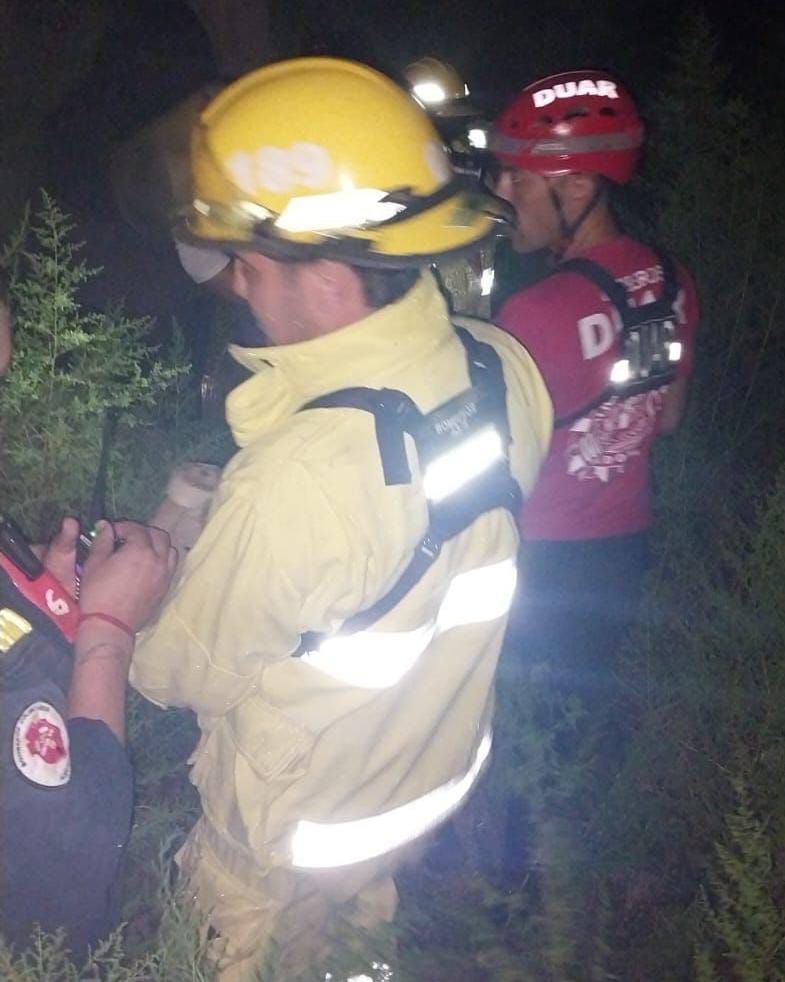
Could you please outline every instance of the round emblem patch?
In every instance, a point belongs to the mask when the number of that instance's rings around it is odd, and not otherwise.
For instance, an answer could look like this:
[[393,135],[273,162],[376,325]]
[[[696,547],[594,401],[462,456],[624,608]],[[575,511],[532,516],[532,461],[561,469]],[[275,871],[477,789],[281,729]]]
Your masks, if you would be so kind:
[[13,738],[13,757],[15,765],[22,775],[35,784],[46,787],[57,787],[68,783],[71,771],[67,728],[61,714],[47,702],[35,702],[26,708],[19,717],[15,726]]

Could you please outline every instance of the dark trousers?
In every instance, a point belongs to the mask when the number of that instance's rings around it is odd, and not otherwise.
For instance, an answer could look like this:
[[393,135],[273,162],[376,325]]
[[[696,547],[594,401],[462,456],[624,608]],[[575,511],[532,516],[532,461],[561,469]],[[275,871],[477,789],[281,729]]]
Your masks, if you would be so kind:
[[603,539],[567,541],[527,541],[522,544],[519,556],[520,576],[518,598],[510,627],[506,654],[527,677],[538,679],[565,693],[576,693],[586,704],[612,691],[616,656],[622,641],[636,619],[642,598],[644,577],[649,564],[648,534],[644,532]]
[[619,648],[638,615],[649,558],[647,534],[642,533],[605,539],[574,541],[531,541],[521,544],[518,597],[502,657],[499,678],[501,773],[513,776],[506,791],[505,877],[512,882],[526,870],[546,867],[554,877],[582,854],[585,824],[622,761],[626,747],[625,700],[617,675]]

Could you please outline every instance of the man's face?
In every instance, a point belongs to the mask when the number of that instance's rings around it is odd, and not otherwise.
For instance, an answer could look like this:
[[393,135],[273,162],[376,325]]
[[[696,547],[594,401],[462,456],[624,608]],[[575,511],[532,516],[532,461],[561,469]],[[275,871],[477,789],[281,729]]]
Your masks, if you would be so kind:
[[247,303],[267,340],[274,345],[289,344],[304,340],[309,336],[311,300],[307,281],[301,264],[281,262],[261,254],[256,253],[238,256],[235,261],[235,275],[240,282],[238,292]]
[[355,269],[343,263],[325,258],[296,262],[282,262],[258,253],[240,253],[233,263],[232,291],[249,305],[260,329],[272,345],[293,344],[315,338],[354,323],[370,315],[373,310],[367,299],[362,278]]
[[526,253],[533,252],[545,248],[554,248],[558,245],[560,234],[558,215],[550,195],[548,179],[535,172],[521,169],[503,168],[496,184],[496,193],[511,204],[517,215],[517,227],[512,236],[512,243],[516,251]]

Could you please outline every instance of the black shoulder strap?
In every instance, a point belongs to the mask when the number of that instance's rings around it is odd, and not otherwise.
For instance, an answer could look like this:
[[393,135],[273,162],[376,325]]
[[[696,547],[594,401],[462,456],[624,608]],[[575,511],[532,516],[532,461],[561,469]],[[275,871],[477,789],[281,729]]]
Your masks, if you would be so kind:
[[492,346],[475,338],[467,329],[456,325],[455,330],[466,351],[470,378],[473,387],[481,388],[485,387],[494,397],[498,414],[498,424],[502,429],[505,450],[508,450],[511,436],[506,407],[506,387],[501,359]]
[[[425,537],[419,542],[409,562],[395,583],[385,594],[369,607],[348,618],[342,625],[340,631],[342,635],[351,634],[365,629],[380,619],[395,607],[417,584],[440,555],[443,542],[427,533]],[[323,636],[311,631],[303,637],[302,650],[307,650]]]
[[[385,484],[392,485],[410,483],[411,477],[403,440],[404,433],[414,434],[423,416],[411,397],[399,390],[362,387],[347,387],[314,399],[300,407],[297,411],[325,408],[354,408],[374,415],[377,442],[382,460]],[[502,410],[499,420],[506,449],[510,439],[505,401],[506,388],[500,357],[489,344],[478,341],[467,329],[456,325],[455,330],[466,351],[469,375],[473,387],[484,387],[494,394]]]
[[[420,580],[437,559],[444,543],[492,508],[503,507],[516,511],[520,506],[520,491],[509,470],[509,462],[505,456],[501,469],[491,476],[495,486],[492,493],[472,495],[472,501],[459,501],[456,516],[445,522],[429,504],[429,528],[415,548],[409,563],[390,590],[368,608],[347,619],[341,627],[341,634],[355,633],[370,626],[395,607]],[[387,484],[408,483],[411,479],[403,439],[405,433],[411,433],[416,439],[427,416],[421,413],[409,396],[397,390],[355,387],[336,391],[305,404],[300,411],[323,408],[355,408],[374,414],[378,442]],[[501,359],[492,346],[476,339],[467,329],[456,326],[455,330],[466,352],[468,369],[472,386],[490,393],[496,412],[495,418],[507,451],[510,440],[510,429],[506,409],[506,390]],[[298,655],[318,644],[321,635],[309,632],[303,635]]]
[[411,475],[407,459],[403,437],[405,432],[410,432],[413,420],[419,419],[421,415],[412,399],[402,391],[389,389],[373,389],[365,387],[349,387],[321,396],[301,406],[298,412],[312,409],[329,408],[355,408],[374,415],[377,442],[379,447],[386,486],[410,483]]
[[609,271],[594,261],[581,257],[577,257],[561,262],[553,271],[553,275],[564,273],[574,273],[588,279],[604,293],[619,313],[622,319],[622,323],[626,324],[631,310],[626,289],[623,285],[611,275]]
[[[630,304],[627,291],[622,282],[616,280],[608,270],[599,264],[583,257],[576,257],[563,261],[552,271],[552,275],[568,272],[576,273],[589,280],[605,294],[618,312],[621,319],[623,329],[627,330],[646,321],[665,320],[673,317],[679,286],[675,265],[669,254],[663,251],[652,249],[663,272],[663,282],[661,296],[655,301],[636,307]],[[577,410],[554,420],[554,428],[564,428],[591,412],[612,397],[613,391],[606,389],[595,398]]]
[[634,323],[639,323],[644,315],[646,320],[664,319],[672,315],[672,309],[677,297],[679,286],[674,263],[667,253],[653,249],[663,273],[663,284],[660,298],[637,308],[630,304],[628,294],[622,282],[615,279],[608,270],[594,261],[581,257],[565,260],[554,269],[552,275],[556,275],[565,272],[573,272],[589,280],[603,292],[618,311],[624,326]]

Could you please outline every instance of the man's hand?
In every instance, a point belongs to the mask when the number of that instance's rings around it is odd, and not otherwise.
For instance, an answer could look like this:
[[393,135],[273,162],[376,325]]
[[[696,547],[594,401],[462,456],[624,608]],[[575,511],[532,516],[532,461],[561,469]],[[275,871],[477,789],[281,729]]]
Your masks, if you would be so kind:
[[48,545],[43,547],[37,546],[33,547],[46,568],[73,597],[75,595],[76,583],[75,579],[76,547],[80,530],[79,522],[74,517],[65,517],[58,532]]
[[[107,523],[101,523],[83,571],[80,606],[82,614],[101,613],[122,622],[133,632],[139,630],[151,616],[164,596],[177,562],[177,554],[164,531],[130,522]],[[68,700],[68,718],[82,717],[104,721],[122,743],[125,737],[125,694],[128,670],[134,639],[119,627],[104,619],[94,617],[83,621],[78,628],[74,646],[74,666]]]
[[162,530],[131,522],[119,522],[112,524],[106,522],[101,526],[84,567],[81,588],[80,608],[83,614],[101,612],[120,620],[135,633],[147,622],[164,596],[177,563],[177,552],[171,545],[168,534]]
[[220,481],[221,469],[213,465],[192,462],[178,466],[173,472],[168,483],[166,497],[150,520],[150,524],[167,531],[182,560],[187,551],[193,547],[204,525],[211,498]]
[[669,435],[675,432],[679,426],[684,413],[687,399],[687,390],[688,380],[684,378],[678,378],[665,389],[662,408],[659,418],[658,431],[660,435]]

